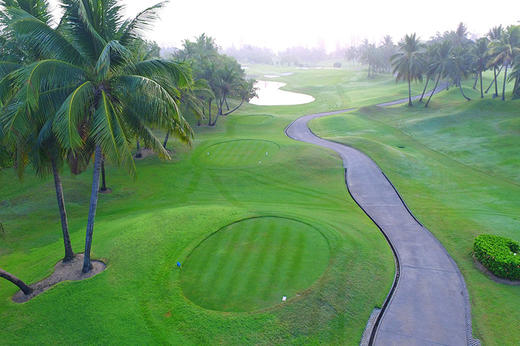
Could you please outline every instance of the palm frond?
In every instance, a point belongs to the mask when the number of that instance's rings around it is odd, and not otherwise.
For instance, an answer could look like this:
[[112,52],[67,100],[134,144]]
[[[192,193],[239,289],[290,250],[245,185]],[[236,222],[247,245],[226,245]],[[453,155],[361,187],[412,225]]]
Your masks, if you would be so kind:
[[117,37],[120,42],[125,46],[131,43],[131,42],[142,35],[142,31],[149,29],[151,26],[152,22],[158,19],[158,11],[164,7],[169,1],[163,1],[140,12],[136,17],[131,20],[128,20],[123,23],[120,28]]
[[9,24],[13,34],[18,40],[32,49],[40,56],[47,59],[52,58],[69,62],[75,64],[83,64],[85,60],[79,51],[59,32],[53,29],[43,22],[37,19],[21,9],[11,8],[7,9],[11,18]]
[[52,128],[55,135],[59,143],[66,149],[77,149],[84,144],[84,140],[81,135],[80,130],[80,125],[87,115],[93,105],[95,92],[95,89],[93,85],[90,81],[86,81],[78,87],[70,94],[62,105],[57,111],[53,121]]

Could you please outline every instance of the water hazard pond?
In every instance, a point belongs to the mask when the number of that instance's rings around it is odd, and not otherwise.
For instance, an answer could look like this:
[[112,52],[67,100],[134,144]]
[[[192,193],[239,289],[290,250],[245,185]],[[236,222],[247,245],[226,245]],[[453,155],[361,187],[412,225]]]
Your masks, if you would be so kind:
[[279,89],[287,84],[280,82],[259,80],[255,84],[258,96],[250,100],[249,103],[257,105],[293,105],[304,104],[312,102],[315,100],[312,96],[305,94],[281,90]]

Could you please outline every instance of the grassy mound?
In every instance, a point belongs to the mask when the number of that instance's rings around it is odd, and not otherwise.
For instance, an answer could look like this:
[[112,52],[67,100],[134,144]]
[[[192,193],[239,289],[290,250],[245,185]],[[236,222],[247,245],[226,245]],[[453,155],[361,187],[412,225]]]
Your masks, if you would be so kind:
[[489,270],[494,274],[499,277],[511,280],[520,280],[520,244],[510,239],[504,237],[488,234],[484,234],[477,237],[474,244],[474,253],[476,258]]
[[210,146],[201,152],[199,158],[199,162],[208,165],[220,168],[239,168],[257,166],[269,162],[279,149],[279,145],[275,142],[264,140],[241,139],[217,143]]
[[184,294],[195,303],[207,309],[225,311],[252,311],[262,309],[279,303],[284,295],[289,299],[295,297],[310,286],[319,278],[327,267],[329,260],[329,251],[328,242],[318,230],[311,226],[298,221],[277,217],[261,217],[243,220],[224,227],[199,244],[187,258],[181,276],[181,284]]

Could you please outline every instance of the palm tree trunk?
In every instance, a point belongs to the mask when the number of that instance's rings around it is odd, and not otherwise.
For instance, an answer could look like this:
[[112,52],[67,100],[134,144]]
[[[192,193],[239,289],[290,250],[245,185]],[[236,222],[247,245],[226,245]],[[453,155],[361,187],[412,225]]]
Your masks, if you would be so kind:
[[209,99],[208,104],[208,125],[211,126],[211,121],[212,111],[211,107],[212,103],[212,99]]
[[517,75],[516,79],[515,77],[515,81],[513,89],[513,99],[517,99],[520,98],[520,75]]
[[241,106],[244,102],[246,100],[242,99],[239,105],[234,108],[231,110],[223,114],[223,116],[226,116],[232,113],[241,107]]
[[106,182],[105,165],[105,163],[104,156],[101,161],[101,179],[102,183],[101,186],[100,191],[103,192],[107,191]]
[[476,90],[477,83],[479,79],[479,74],[477,73],[475,73],[475,78],[473,86],[473,89]]
[[433,95],[434,95],[436,90],[441,77],[441,74],[440,71],[436,81],[434,88],[429,96],[427,103],[425,104],[425,108],[427,108]]
[[85,273],[89,272],[91,269],[90,253],[91,249],[93,233],[94,224],[96,211],[98,199],[99,181],[100,175],[101,158],[102,154],[100,146],[96,144],[92,184],[91,195],[87,225],[84,258],[84,262],[82,272]]
[[411,91],[411,87],[410,76],[408,76],[408,81],[409,97],[409,101],[408,106],[412,106]]
[[482,72],[483,71],[479,71],[480,83],[481,98],[484,98],[483,87]]
[[494,67],[494,76],[495,92],[494,97],[497,97],[498,95],[497,79],[496,67]]
[[471,101],[471,99],[465,95],[462,87],[462,84],[459,80],[458,84],[460,91],[462,95],[467,101]]
[[230,108],[226,97],[224,97],[225,104],[227,109],[228,112]]
[[505,72],[504,77],[503,86],[502,101],[505,101],[505,93],[507,77],[507,72],[508,66],[506,63],[505,68]]
[[33,289],[27,285],[21,280],[15,276],[7,272],[0,268],[0,277],[1,277],[9,281],[14,284],[21,289],[24,294],[27,295],[31,294],[33,291]]
[[428,75],[426,83],[420,98],[419,101],[420,102],[422,102],[423,99],[426,91],[427,89],[428,84],[430,79]]
[[58,204],[61,222],[63,237],[65,251],[65,255],[62,262],[67,262],[73,259],[74,255],[71,244],[68,227],[68,222],[65,204],[64,198],[63,189],[56,162],[57,161],[52,157],[51,162],[54,179],[56,195]]
[[166,149],[167,147],[167,145],[169,138],[170,131],[168,130],[165,137],[163,144],[163,148]]
[[494,73],[495,77],[494,78],[488,87],[485,92],[487,94],[491,88],[492,86],[496,84],[496,79],[499,74],[500,74],[502,67],[500,67],[499,71],[498,69],[498,73],[497,74],[496,67],[494,67]]
[[137,138],[136,145],[136,153],[135,157],[137,158],[141,158],[142,156],[141,152],[140,143],[138,139]]

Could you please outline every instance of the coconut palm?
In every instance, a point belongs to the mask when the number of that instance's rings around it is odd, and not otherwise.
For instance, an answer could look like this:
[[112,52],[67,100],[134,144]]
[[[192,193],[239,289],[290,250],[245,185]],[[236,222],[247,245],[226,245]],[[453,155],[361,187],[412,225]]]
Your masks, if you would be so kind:
[[516,57],[515,58],[514,65],[514,69],[512,73],[510,75],[510,81],[514,80],[513,94],[513,98],[515,99],[520,98],[520,55]]
[[[32,164],[38,175],[44,176],[52,172],[61,222],[65,253],[63,262],[71,261],[74,256],[70,240],[67,216],[63,191],[59,170],[63,165],[63,152],[52,135],[43,140],[39,136],[41,130],[46,124],[47,115],[53,110],[52,106],[32,112],[37,115],[32,118],[30,126],[23,127],[22,131],[12,132],[12,128],[4,117],[0,117],[0,127],[6,126],[10,129],[3,135],[1,130],[0,135],[17,154],[14,158],[14,163],[20,179],[28,162]],[[5,0],[0,2],[0,6],[11,11],[2,12],[0,20],[4,28],[2,37],[8,37],[1,52],[0,77],[1,103],[5,103],[11,94],[9,81],[14,77],[23,66],[38,61],[41,57],[39,52],[24,46],[23,42],[16,39],[15,33],[11,31],[8,25],[12,20],[10,13],[16,11],[22,14],[26,14],[46,25],[51,24],[51,18],[49,6],[46,0]],[[51,94],[42,95],[42,101]]]
[[492,64],[501,64],[504,69],[504,74],[502,96],[502,100],[505,101],[505,93],[507,78],[507,73],[508,69],[514,60],[516,56],[520,54],[520,26],[508,26],[504,32],[500,40],[491,41],[491,54],[493,55]]
[[425,108],[428,107],[432,97],[435,93],[437,89],[440,79],[447,76],[450,70],[452,62],[451,60],[452,44],[449,40],[445,40],[440,43],[436,43],[435,53],[432,61],[430,67],[437,77],[436,82],[433,89],[430,94],[428,99],[425,105]]
[[436,44],[428,44],[425,51],[423,53],[423,69],[424,67],[423,73],[426,77],[426,82],[420,97],[419,102],[422,102],[426,92],[429,82],[429,81],[433,79],[435,75],[435,71],[433,67],[433,63],[435,56],[436,50]]
[[489,58],[489,40],[485,37],[483,37],[478,39],[475,43],[473,47],[473,66],[474,70],[477,75],[480,82],[480,88],[481,98],[484,98],[483,85],[482,73],[487,69]]
[[[55,135],[59,144],[74,158],[90,158],[93,151],[94,163],[85,245],[83,273],[91,270],[90,255],[98,197],[101,161],[103,157],[127,168],[132,175],[136,171],[130,147],[133,139],[138,138],[164,158],[170,158],[160,141],[152,132],[151,127],[163,128],[173,132],[186,143],[191,141],[192,131],[189,125],[180,114],[175,99],[176,87],[188,84],[188,78],[182,65],[174,62],[157,59],[134,62],[129,48],[135,40],[139,38],[142,30],[148,28],[164,3],[157,4],[141,12],[134,19],[122,20],[122,4],[116,0],[62,0],[63,15],[59,27],[55,29],[25,12],[9,9],[11,20],[9,25],[19,40],[46,58],[27,66],[13,78],[11,86],[16,94],[6,115],[9,123],[15,130],[31,123],[30,118],[37,110],[49,104],[55,106],[56,111],[48,120],[40,135],[43,140]],[[51,95],[42,103],[42,96],[45,92]],[[60,89],[60,94],[51,91]]]
[[406,35],[403,40],[399,44],[399,52],[392,56],[391,60],[393,68],[393,73],[396,74],[396,81],[405,80],[408,82],[409,98],[408,106],[412,106],[411,88],[411,81],[422,80],[422,72],[424,68],[424,61],[422,55],[422,45],[415,33],[411,35]]
[[[501,72],[502,66],[497,73],[497,69],[500,64],[499,62],[494,63],[492,58],[492,53],[490,50],[490,60],[488,63],[488,67],[493,67],[494,77],[493,81],[489,88],[486,90],[486,94],[490,88],[493,84],[495,88],[495,92],[493,97],[498,97],[498,85],[497,78]],[[501,42],[504,32],[502,25],[494,27],[489,31],[487,35],[491,42]]]

